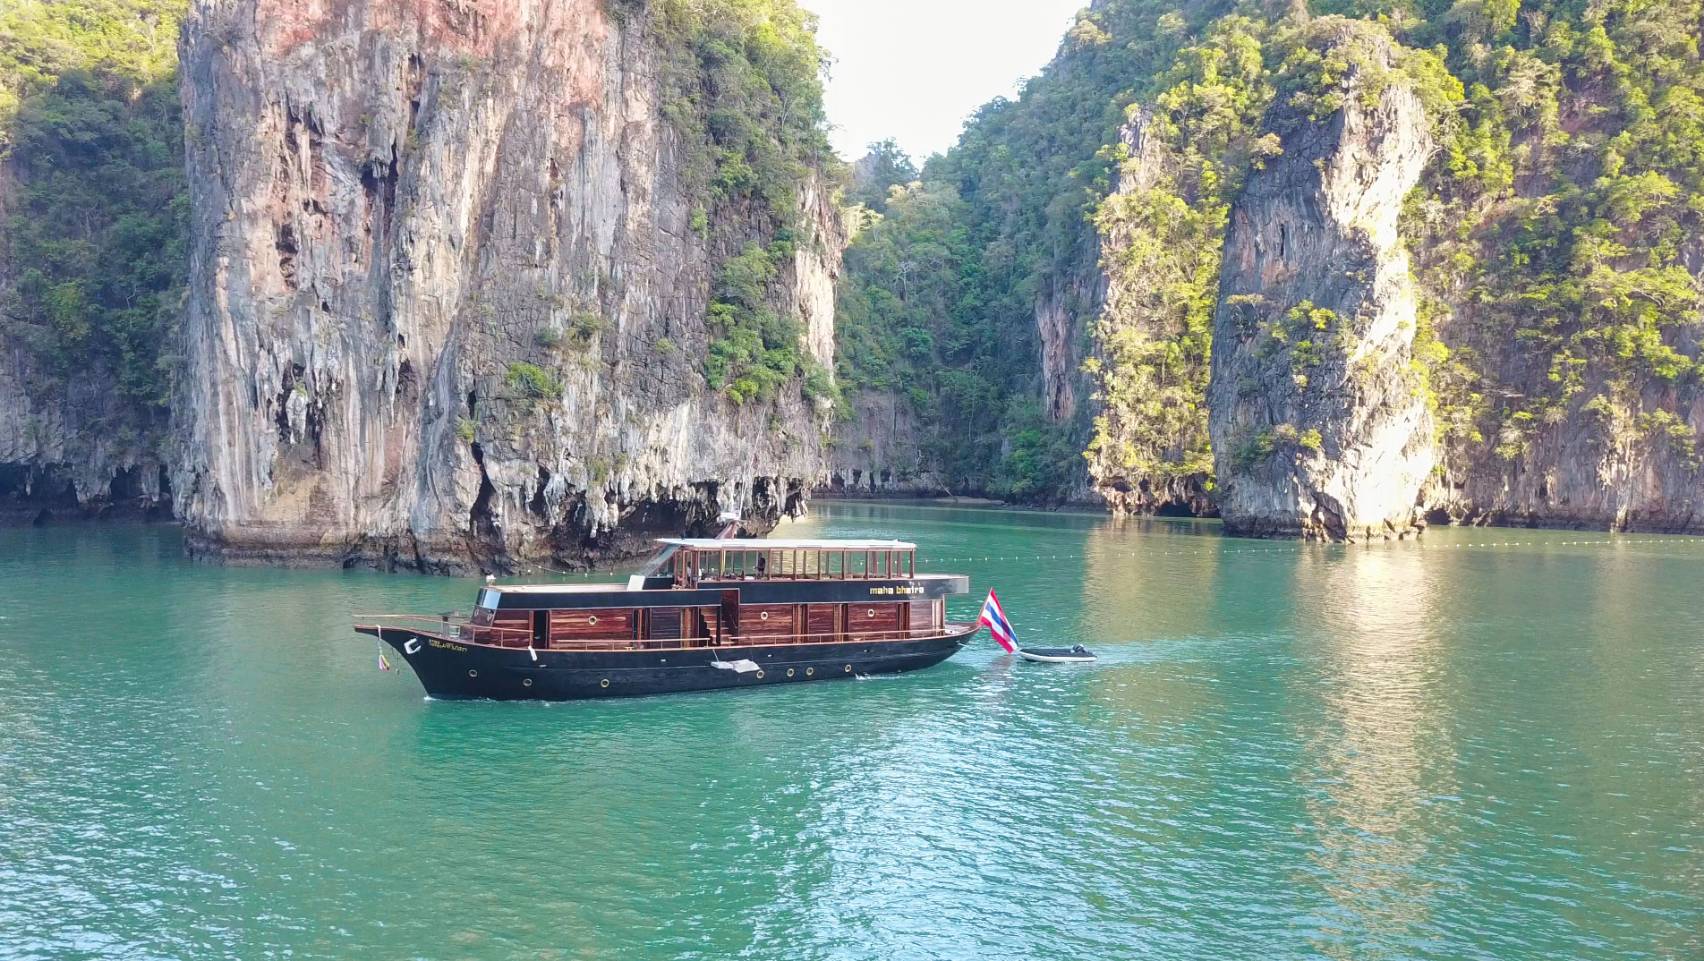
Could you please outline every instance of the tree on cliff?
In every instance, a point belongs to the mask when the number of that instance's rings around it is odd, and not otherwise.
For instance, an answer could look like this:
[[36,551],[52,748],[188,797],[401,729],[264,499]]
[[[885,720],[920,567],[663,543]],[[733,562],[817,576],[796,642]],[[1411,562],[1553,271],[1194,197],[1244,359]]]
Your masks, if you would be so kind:
[[[1508,477],[1540,476],[1559,444],[1601,444],[1622,467],[1644,458],[1683,482],[1700,462],[1700,424],[1686,413],[1699,397],[1698,329],[1704,262],[1704,71],[1697,28],[1704,10],[1699,1],[1431,5],[1350,0],[1237,7],[1151,0],[1099,0],[1080,15],[1052,64],[1013,100],[995,100],[975,115],[955,149],[925,166],[922,191],[954,190],[960,214],[953,225],[966,239],[959,269],[937,293],[919,289],[917,276],[864,268],[875,260],[906,261],[914,226],[893,215],[860,238],[848,259],[844,301],[878,303],[887,295],[949,301],[955,308],[923,323],[936,344],[949,329],[972,328],[993,347],[975,365],[941,352],[915,365],[973,378],[987,391],[1018,399],[1039,397],[1038,309],[1044,294],[1104,271],[1107,295],[1070,301],[1071,324],[1087,346],[1097,422],[1082,438],[1100,488],[1159,492],[1135,503],[1147,510],[1212,488],[1205,408],[1207,324],[1218,298],[1217,270],[1228,210],[1243,180],[1273,146],[1264,117],[1274,98],[1314,98],[1314,122],[1330,118],[1335,77],[1358,66],[1343,56],[1307,58],[1297,40],[1309,15],[1359,18],[1396,41],[1445,145],[1412,196],[1401,222],[1422,288],[1415,349],[1450,470],[1498,491]],[[903,335],[911,319],[853,314],[841,332],[843,345]],[[976,471],[990,486],[1011,469],[1012,447],[986,445]],[[1128,123],[1147,140],[1148,152],[1132,155],[1119,128]],[[886,361],[868,350],[849,354],[848,380],[863,378],[862,360]],[[934,399],[954,380],[936,374],[927,379]],[[860,256],[865,246],[896,248],[879,259]]]
[[869,145],[867,154],[852,166],[850,185],[844,199],[848,205],[862,206],[877,213],[886,213],[891,188],[909,184],[917,179],[919,172],[914,162],[892,138]]
[[58,394],[69,379],[109,378],[122,398],[125,423],[110,426],[141,431],[158,422],[169,391],[168,355],[161,350],[175,324],[185,272],[186,209],[181,122],[176,81],[176,41],[184,0],[25,0],[0,11],[0,203],[6,228],[0,232],[0,334],[29,353],[39,395]]

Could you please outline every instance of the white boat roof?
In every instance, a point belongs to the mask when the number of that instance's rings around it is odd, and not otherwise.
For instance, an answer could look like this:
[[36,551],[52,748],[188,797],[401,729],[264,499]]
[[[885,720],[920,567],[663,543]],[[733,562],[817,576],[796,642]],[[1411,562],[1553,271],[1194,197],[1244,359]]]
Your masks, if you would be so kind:
[[916,549],[916,544],[894,540],[856,539],[835,540],[831,539],[707,538],[667,538],[658,540],[659,544],[702,550],[758,551],[804,549],[871,551],[903,551]]

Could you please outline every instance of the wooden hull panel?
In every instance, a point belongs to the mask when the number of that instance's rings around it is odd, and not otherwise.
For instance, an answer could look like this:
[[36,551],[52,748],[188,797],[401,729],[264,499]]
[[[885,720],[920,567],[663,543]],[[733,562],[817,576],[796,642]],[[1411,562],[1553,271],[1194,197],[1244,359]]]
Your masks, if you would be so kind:
[[[467,644],[402,628],[358,628],[392,646],[413,669],[430,697],[437,699],[547,700],[557,701],[725,689],[897,673],[930,667],[956,654],[977,633],[974,624],[948,624],[941,635],[905,640],[850,640],[831,643],[750,645],[657,650],[602,651],[528,650]],[[742,672],[714,664],[753,661],[759,670]]]

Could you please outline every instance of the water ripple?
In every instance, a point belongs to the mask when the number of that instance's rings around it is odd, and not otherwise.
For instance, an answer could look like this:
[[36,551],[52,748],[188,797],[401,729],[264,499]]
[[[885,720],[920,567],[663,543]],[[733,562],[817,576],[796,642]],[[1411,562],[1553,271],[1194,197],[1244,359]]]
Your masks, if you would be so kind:
[[1704,555],[1654,538],[1614,551],[1529,531],[1511,548],[1499,532],[1431,531],[1424,545],[1244,551],[1199,522],[1116,523],[1104,518],[837,504],[808,524],[811,533],[909,536],[939,556],[1059,555],[1051,563],[968,563],[977,587],[997,586],[1025,638],[1095,646],[1103,658],[1087,668],[1017,664],[981,644],[937,669],[903,678],[689,697],[554,706],[428,703],[409,677],[372,671],[372,649],[347,635],[346,611],[464,605],[470,583],[361,574],[208,568],[180,562],[170,529],[0,531],[0,577],[14,602],[0,621],[0,958],[696,958],[801,959],[1164,958],[1523,959],[1591,957],[1692,961],[1704,956],[1704,613],[1693,603]]

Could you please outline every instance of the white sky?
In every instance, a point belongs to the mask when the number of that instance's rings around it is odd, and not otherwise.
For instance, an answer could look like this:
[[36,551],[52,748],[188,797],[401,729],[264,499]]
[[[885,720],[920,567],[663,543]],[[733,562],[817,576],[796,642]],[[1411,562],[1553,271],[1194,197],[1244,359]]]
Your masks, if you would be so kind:
[[944,151],[955,142],[965,119],[975,108],[999,95],[1012,96],[1020,80],[1034,75],[1050,60],[1075,14],[1088,0],[800,0],[802,5],[820,16],[819,38],[834,60],[825,99],[836,148],[849,161],[862,156],[866,144],[892,136],[920,163],[930,154]]

